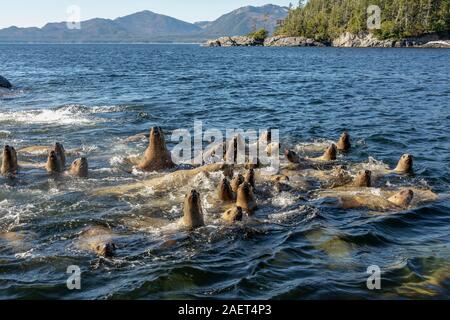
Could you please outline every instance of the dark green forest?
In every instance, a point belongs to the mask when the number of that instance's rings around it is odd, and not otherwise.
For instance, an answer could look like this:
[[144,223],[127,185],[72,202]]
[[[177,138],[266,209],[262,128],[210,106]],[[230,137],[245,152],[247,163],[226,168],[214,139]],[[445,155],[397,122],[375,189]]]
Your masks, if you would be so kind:
[[289,14],[283,25],[276,30],[276,35],[295,36],[302,36],[315,39],[319,41],[330,41],[346,31],[354,33],[362,31],[368,31],[367,22],[370,15],[366,12],[370,5],[377,5],[381,10],[381,28],[369,30],[381,39],[398,39],[423,35],[427,33],[446,32],[450,31],[450,0],[313,0],[305,1],[301,0],[296,8],[291,7]]

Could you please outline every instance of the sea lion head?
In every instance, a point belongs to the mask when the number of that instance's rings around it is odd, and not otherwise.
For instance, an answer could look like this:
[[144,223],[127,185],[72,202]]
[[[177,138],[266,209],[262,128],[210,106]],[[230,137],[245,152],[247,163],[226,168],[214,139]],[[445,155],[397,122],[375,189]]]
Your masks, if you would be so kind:
[[241,207],[237,206],[234,207],[228,210],[224,213],[222,217],[223,219],[224,220],[230,223],[233,223],[238,221],[242,221],[243,217],[243,212]]
[[323,156],[323,159],[327,161],[329,161],[336,160],[337,152],[337,148],[335,144],[332,144],[332,145],[328,147]]
[[254,188],[255,188],[255,174],[254,169],[249,169],[246,174],[245,177],[244,181],[248,183]]
[[230,184],[227,178],[226,177],[222,179],[218,187],[218,191],[217,189],[218,194],[218,198],[223,201],[230,201],[234,200],[234,195]]
[[115,244],[113,242],[109,242],[108,240],[108,242],[100,244],[95,247],[95,251],[98,255],[109,258],[114,256],[117,248]]
[[268,130],[263,132],[260,137],[260,143],[268,145],[272,142],[272,130],[270,129]]
[[165,139],[164,134],[161,127],[153,127],[150,132],[150,138],[149,136],[150,145],[153,148],[157,150],[167,150],[166,147]]
[[337,149],[342,151],[346,151],[350,149],[351,147],[350,138],[350,134],[349,136],[348,132],[344,132],[341,136],[337,144]]
[[236,135],[230,140],[226,146],[225,161],[230,164],[236,164],[238,160],[239,144],[240,139],[241,139],[240,135]]
[[48,154],[46,168],[48,172],[60,172],[61,170],[61,165],[60,161],[61,161],[57,154],[55,150],[50,150]]
[[408,207],[411,202],[414,196],[414,192],[410,189],[405,189],[396,194],[388,199],[388,201],[389,201],[400,207]]
[[371,178],[372,172],[369,170],[362,170],[357,173],[354,183],[356,187],[371,187]]
[[244,176],[242,174],[238,174],[232,179],[231,183],[231,187],[233,192],[237,192],[237,191],[239,187],[245,180]]
[[249,214],[252,214],[253,212],[256,208],[256,203],[253,192],[253,189],[249,183],[245,182],[243,182],[239,187],[237,193],[237,198],[236,205],[241,207],[243,209]]
[[185,225],[190,229],[194,229],[199,227],[204,226],[204,222],[202,209],[201,205],[200,194],[196,190],[192,190],[186,195],[183,209],[184,215],[183,220]]
[[56,142],[53,149],[59,157],[61,161],[62,166],[64,167],[66,163],[65,150],[62,144],[58,142]]
[[144,154],[144,156],[138,166],[141,170],[148,171],[168,169],[174,167],[175,165],[172,160],[172,155],[168,150],[166,146],[163,130],[159,127],[153,127],[150,132],[149,145]]
[[413,156],[409,154],[406,154],[402,155],[395,169],[395,171],[402,173],[407,173],[412,172],[413,168]]
[[9,173],[15,170],[17,166],[16,161],[17,161],[15,157],[15,152],[14,148],[8,145],[4,145],[3,152],[1,172],[3,174]]
[[294,151],[286,149],[284,152],[284,154],[287,160],[292,163],[298,163],[299,159],[297,154]]
[[86,157],[82,157],[78,159],[77,159],[74,161],[73,162],[70,169],[70,172],[72,175],[84,178],[88,177],[88,164],[87,159]]

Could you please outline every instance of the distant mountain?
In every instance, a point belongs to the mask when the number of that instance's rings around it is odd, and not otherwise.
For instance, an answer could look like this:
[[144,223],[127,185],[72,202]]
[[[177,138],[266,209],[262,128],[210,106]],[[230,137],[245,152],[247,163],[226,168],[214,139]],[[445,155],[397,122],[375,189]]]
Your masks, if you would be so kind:
[[203,26],[203,34],[209,37],[244,35],[261,28],[266,28],[271,34],[276,29],[277,20],[281,20],[286,18],[288,13],[288,9],[284,7],[269,4],[261,7],[248,6],[240,8],[222,16],[216,20]]
[[81,29],[68,29],[66,22],[50,23],[41,28],[25,28],[11,27],[0,30],[0,42],[134,42],[172,42],[176,41],[193,42],[198,42],[221,36],[245,35],[255,29],[264,27],[271,32],[274,30],[277,20],[287,17],[287,8],[271,5],[267,5],[262,7],[255,7],[249,6],[238,9],[222,16],[214,21],[205,21],[194,23],[189,23],[167,16],[147,11],[140,12],[112,20],[97,18],[81,22]]

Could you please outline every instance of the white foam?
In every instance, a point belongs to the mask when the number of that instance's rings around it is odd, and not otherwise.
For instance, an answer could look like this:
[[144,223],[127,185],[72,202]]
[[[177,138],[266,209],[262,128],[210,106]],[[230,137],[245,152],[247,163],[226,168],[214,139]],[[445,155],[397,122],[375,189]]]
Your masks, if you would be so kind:
[[18,123],[39,124],[69,125],[71,124],[76,125],[85,124],[83,125],[92,124],[99,122],[99,119],[90,118],[78,112],[73,112],[68,109],[61,108],[57,110],[47,109],[26,111],[10,112],[0,112],[0,122],[8,122],[13,121]]
[[16,111],[0,112],[0,122],[7,122],[14,121],[20,123],[41,124],[45,124],[68,125],[72,124],[77,125],[91,125],[96,123],[106,121],[92,116],[94,114],[119,112],[124,110],[125,106],[96,106],[90,107],[79,105],[68,105],[60,108],[44,109],[39,109],[23,111]]

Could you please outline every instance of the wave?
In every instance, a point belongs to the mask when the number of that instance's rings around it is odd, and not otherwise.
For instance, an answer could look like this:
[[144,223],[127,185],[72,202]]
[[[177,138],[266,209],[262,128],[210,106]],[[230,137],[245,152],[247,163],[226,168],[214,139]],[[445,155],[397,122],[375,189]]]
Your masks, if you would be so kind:
[[102,122],[107,120],[94,116],[100,114],[107,113],[122,112],[127,106],[94,106],[90,107],[82,105],[67,105],[61,107],[46,109],[40,109],[17,111],[0,112],[0,123],[8,123],[13,122],[17,123],[34,124],[63,125],[91,125]]

